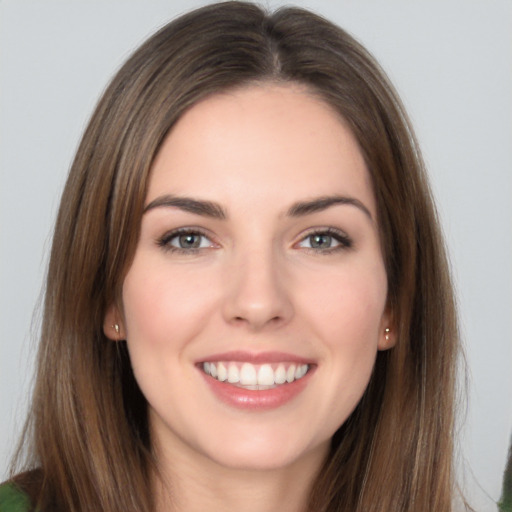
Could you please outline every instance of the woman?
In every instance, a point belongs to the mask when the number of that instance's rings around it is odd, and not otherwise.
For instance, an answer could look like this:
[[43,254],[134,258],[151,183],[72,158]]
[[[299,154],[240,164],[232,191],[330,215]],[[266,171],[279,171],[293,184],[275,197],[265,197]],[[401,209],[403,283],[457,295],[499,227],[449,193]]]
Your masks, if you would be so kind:
[[454,386],[458,339],[453,297],[442,241],[418,150],[403,108],[379,67],[367,52],[343,31],[315,15],[292,8],[268,14],[250,3],[229,2],[200,9],[171,22],[136,51],[115,77],[97,107],[78,150],[63,196],[52,247],[34,401],[23,442],[32,458],[2,493],[42,510],[213,510],[451,511],[454,498],[453,452]]

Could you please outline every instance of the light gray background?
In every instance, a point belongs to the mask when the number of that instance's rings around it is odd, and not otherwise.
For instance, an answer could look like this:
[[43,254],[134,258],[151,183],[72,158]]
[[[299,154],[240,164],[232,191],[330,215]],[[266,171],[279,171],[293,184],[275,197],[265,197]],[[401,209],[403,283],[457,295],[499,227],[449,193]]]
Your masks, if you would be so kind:
[[[470,370],[469,409],[460,435],[466,488],[479,512],[495,510],[490,499],[498,499],[512,421],[512,4],[510,0],[425,0],[421,1],[311,0],[294,2],[323,14],[354,34],[374,53],[394,81],[411,115],[429,168],[450,251],[459,298],[462,330]],[[32,363],[39,318],[32,313],[40,295],[52,227],[62,185],[81,132],[102,89],[130,51],[167,20],[205,2],[191,1],[52,1],[0,0],[0,409],[0,479],[6,475],[7,462],[24,417],[31,381]],[[275,6],[286,2],[272,0],[266,5]]]

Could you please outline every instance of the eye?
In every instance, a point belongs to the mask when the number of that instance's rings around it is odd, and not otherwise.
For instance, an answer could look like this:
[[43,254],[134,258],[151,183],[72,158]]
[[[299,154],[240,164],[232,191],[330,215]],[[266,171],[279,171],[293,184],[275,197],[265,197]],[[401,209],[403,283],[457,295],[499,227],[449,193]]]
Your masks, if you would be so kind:
[[207,239],[203,235],[196,233],[188,233],[174,236],[169,242],[171,246],[178,247],[182,249],[194,249],[208,246]]
[[181,228],[183,229],[176,230],[166,234],[160,239],[158,241],[158,245],[167,250],[185,253],[191,252],[195,252],[199,250],[214,247],[215,245],[205,234],[199,231],[186,228]]
[[302,248],[308,249],[317,252],[331,252],[352,247],[352,241],[346,234],[336,229],[330,228],[312,232],[303,238],[297,245]]

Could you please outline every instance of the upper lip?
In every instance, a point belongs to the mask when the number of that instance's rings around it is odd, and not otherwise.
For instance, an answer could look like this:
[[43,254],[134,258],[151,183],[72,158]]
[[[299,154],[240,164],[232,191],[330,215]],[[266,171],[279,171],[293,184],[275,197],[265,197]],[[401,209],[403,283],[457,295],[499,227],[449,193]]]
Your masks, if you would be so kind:
[[197,361],[198,363],[207,362],[225,361],[242,362],[246,362],[256,364],[287,362],[301,364],[311,364],[314,362],[311,358],[307,358],[290,353],[274,351],[256,352],[251,352],[239,350],[213,354],[212,354]]

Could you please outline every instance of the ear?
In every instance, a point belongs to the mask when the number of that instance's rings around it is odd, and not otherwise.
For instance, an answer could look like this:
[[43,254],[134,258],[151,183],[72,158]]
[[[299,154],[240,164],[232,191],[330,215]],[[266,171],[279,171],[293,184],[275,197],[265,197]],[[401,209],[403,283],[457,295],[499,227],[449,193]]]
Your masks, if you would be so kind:
[[382,351],[387,350],[395,346],[397,339],[396,325],[393,316],[390,312],[386,311],[382,318],[380,326],[379,338],[378,343],[378,350]]
[[113,341],[118,341],[122,340],[126,338],[124,325],[122,321],[122,317],[117,306],[113,303],[107,310],[104,318],[103,329],[105,336],[109,339]]

